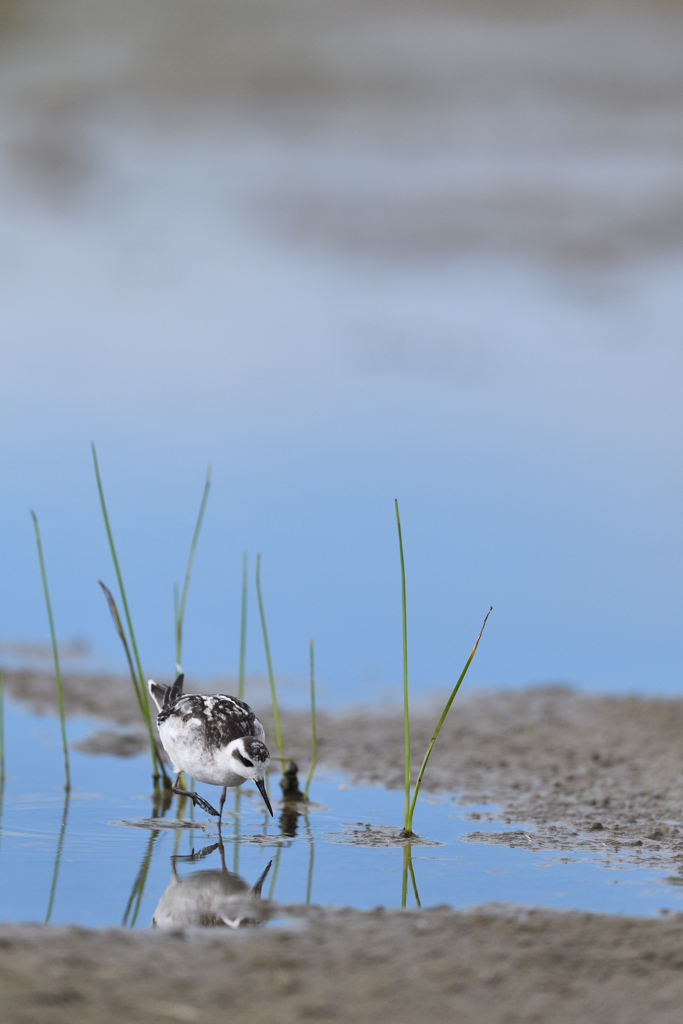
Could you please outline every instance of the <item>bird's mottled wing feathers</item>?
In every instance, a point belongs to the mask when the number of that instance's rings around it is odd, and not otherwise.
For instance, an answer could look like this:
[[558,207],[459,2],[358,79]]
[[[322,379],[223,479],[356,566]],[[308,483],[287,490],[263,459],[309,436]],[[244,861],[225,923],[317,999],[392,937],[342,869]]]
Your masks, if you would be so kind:
[[254,713],[246,703],[232,696],[219,694],[209,696],[190,694],[179,697],[162,709],[158,717],[158,724],[161,725],[172,717],[177,717],[185,724],[197,727],[203,731],[205,741],[208,746],[221,747],[240,737],[251,736],[262,739],[263,730]]

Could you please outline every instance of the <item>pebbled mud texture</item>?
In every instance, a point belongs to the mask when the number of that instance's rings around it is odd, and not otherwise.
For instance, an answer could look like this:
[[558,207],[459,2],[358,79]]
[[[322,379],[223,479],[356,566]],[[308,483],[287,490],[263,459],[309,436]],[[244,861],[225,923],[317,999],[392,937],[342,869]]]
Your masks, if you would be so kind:
[[71,928],[0,927],[0,996],[5,1024],[91,1024],[124,1020],[128,1022],[186,1021],[201,1024],[342,1021],[373,1024],[380,1020],[409,1024],[422,1020],[502,1024],[576,1024],[678,1024],[683,996],[683,917],[660,921],[577,914],[499,910],[493,907],[466,914],[439,909],[417,912],[308,911],[295,928],[260,928],[241,932],[129,933],[113,930],[97,932]]
[[[683,699],[580,695],[565,687],[546,686],[511,692],[459,696],[435,746],[424,781],[424,790],[449,792],[461,804],[492,804],[492,811],[474,815],[471,841],[531,847],[535,850],[584,850],[611,861],[662,867],[683,880]],[[354,782],[376,784],[398,789],[403,785],[403,724],[400,710],[362,708],[335,715],[319,714],[319,767],[345,771]],[[96,715],[131,725],[133,736],[139,716],[127,680],[72,678],[65,679],[65,704],[71,713]],[[12,695],[46,711],[54,706],[54,682],[49,675],[14,673],[7,678]],[[304,778],[310,758],[310,725],[307,713],[283,713],[282,722],[287,755],[295,759]],[[441,707],[435,699],[430,706],[415,709],[410,723],[414,765],[419,765]],[[507,821],[512,827],[504,833],[486,831],[486,818]],[[115,752],[116,744],[105,734],[100,745],[103,753]],[[81,749],[98,750],[97,733],[81,743]],[[268,725],[267,705],[255,709]],[[230,680],[210,688],[229,692]],[[420,833],[419,803],[413,826]],[[120,745],[122,754],[131,748],[130,739]]]
[[[424,780],[425,790],[452,792],[458,804],[496,804],[492,812],[472,815],[474,827],[469,840],[546,850],[584,850],[611,861],[664,867],[676,877],[683,873],[683,700],[584,696],[562,687],[538,687],[522,691],[471,696],[454,707],[435,746]],[[402,720],[399,712],[369,714],[365,711],[321,720],[320,758],[326,766],[344,770],[355,781],[402,788]],[[419,764],[438,714],[436,703],[430,714],[416,713],[410,723],[414,763]],[[302,764],[306,743],[305,716],[286,719],[286,734]],[[502,820],[513,826],[509,832],[486,832],[486,819]],[[413,826],[420,833],[419,802]]]
[[[0,926],[0,1002],[3,1024],[96,1024],[101,1021],[230,1021],[252,1024],[297,1021],[411,1022],[424,1018],[493,1024],[563,1024],[579,1020],[584,1024],[678,1024],[683,997],[683,914],[653,920],[485,906],[464,914],[445,909],[404,912],[364,912],[290,908],[295,926],[259,928],[249,933],[142,933]],[[472,814],[471,841],[558,850],[589,850],[598,857],[663,867],[683,883],[683,701],[624,697],[587,697],[559,687],[538,687],[519,692],[482,694],[459,700],[437,743],[424,788],[452,793],[455,801],[496,806]],[[400,788],[402,781],[402,720],[399,710],[362,710],[319,717],[319,761],[322,768],[346,771],[352,780]],[[105,687],[66,680],[66,701],[69,712],[107,717],[137,733],[125,679]],[[288,754],[306,771],[309,753],[308,715],[284,713],[282,724]],[[9,681],[13,696],[50,710],[53,680],[13,675]],[[416,763],[428,741],[438,709],[435,705],[415,712],[411,728]],[[486,822],[493,817],[511,822],[509,832],[486,832]],[[97,733],[81,746],[98,749]],[[115,750],[110,737],[101,741],[107,752]],[[419,803],[414,825],[420,831]]]

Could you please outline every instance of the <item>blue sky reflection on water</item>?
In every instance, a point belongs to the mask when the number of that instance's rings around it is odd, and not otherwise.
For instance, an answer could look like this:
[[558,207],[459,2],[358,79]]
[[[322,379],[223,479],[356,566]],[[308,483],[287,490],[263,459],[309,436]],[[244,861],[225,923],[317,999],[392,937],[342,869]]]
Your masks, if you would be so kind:
[[[467,684],[472,689],[560,679],[590,690],[676,693],[680,688],[683,507],[681,484],[681,359],[683,242],[642,243],[604,261],[591,251],[561,259],[552,247],[617,208],[647,209],[680,179],[679,156],[642,132],[636,109],[603,115],[624,137],[572,133],[585,122],[584,99],[538,116],[529,93],[510,114],[521,135],[502,133],[497,106],[475,108],[488,130],[468,137],[451,126],[444,138],[427,135],[411,150],[409,113],[393,141],[354,133],[328,111],[302,128],[208,107],[198,120],[125,105],[111,85],[110,106],[79,109],[67,125],[92,160],[60,200],[8,158],[0,167],[4,198],[0,292],[3,309],[0,541],[0,637],[41,639],[47,634],[28,508],[40,515],[59,637],[87,639],[101,665],[125,668],[96,580],[114,581],[96,501],[88,443],[95,438],[145,667],[149,673],[172,672],[172,585],[182,575],[207,460],[214,462],[214,482],[188,604],[184,663],[189,675],[217,675],[237,669],[241,552],[263,553],[263,581],[276,672],[305,677],[309,637],[316,639],[322,700],[331,704],[385,697],[401,678],[399,582],[393,498],[401,502],[407,563],[412,684],[416,691],[447,686],[457,676],[490,603],[495,609]],[[342,238],[357,199],[370,232],[387,196],[400,208],[445,182],[455,183],[443,216],[468,207],[474,186],[492,223],[486,245],[352,245]],[[510,179],[550,196],[546,228],[518,211],[520,246],[502,245],[507,213],[495,206]],[[3,117],[8,139],[42,131],[15,103],[21,79],[10,64]],[[334,216],[325,236],[286,226],[328,189]],[[247,667],[265,669],[252,589]]]
[[[216,843],[216,830],[157,830],[119,825],[120,820],[142,820],[150,814],[148,758],[144,755],[122,759],[71,752],[73,785],[57,872],[55,866],[65,797],[61,788],[58,724],[53,717],[36,717],[10,703],[8,710],[8,778],[4,787],[0,825],[0,915],[4,921],[45,921],[54,884],[51,923],[77,923],[83,926],[149,926],[157,904],[174,881],[170,856],[198,851]],[[239,816],[239,844],[234,843],[233,794],[228,796],[224,829],[226,869],[253,886],[271,860],[277,858],[263,888],[263,896],[284,903],[311,903],[365,909],[400,906],[403,858],[401,848],[367,848],[347,842],[348,826],[401,825],[402,793],[348,785],[342,777],[321,773],[314,778],[311,794],[314,804],[307,818],[299,818],[296,838],[283,839],[275,821],[267,821],[257,790],[243,788]],[[465,907],[494,901],[527,905],[645,915],[677,909],[683,897],[679,887],[665,884],[663,871],[609,864],[609,860],[583,854],[547,853],[460,841],[461,836],[482,826],[466,819],[470,810],[495,812],[495,807],[465,807],[452,804],[448,795],[427,795],[417,806],[415,824],[421,835],[442,844],[413,848],[413,864],[421,905]],[[180,878],[196,872],[222,870],[217,850],[201,861],[177,864]],[[79,719],[69,722],[70,741],[82,738],[100,723]],[[144,863],[147,867],[140,902],[130,898]],[[487,821],[486,830],[497,831],[528,827],[524,822],[505,825]],[[272,836],[255,844],[250,837]],[[411,888],[407,906],[416,905]]]

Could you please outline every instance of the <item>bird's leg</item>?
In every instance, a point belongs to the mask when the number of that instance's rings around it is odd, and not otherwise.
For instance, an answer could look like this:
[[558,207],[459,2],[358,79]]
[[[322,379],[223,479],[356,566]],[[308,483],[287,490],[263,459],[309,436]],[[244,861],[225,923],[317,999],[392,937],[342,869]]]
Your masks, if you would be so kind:
[[227,870],[225,860],[225,850],[220,829],[220,822],[218,832],[220,855],[223,873],[227,873]]
[[[179,771],[171,787],[171,793],[177,794],[183,798],[188,795],[186,790],[184,788],[180,788],[179,784],[182,775],[182,771]],[[179,801],[178,810],[179,814],[182,806],[181,802]]]
[[193,804],[208,813],[215,816],[220,817],[219,812],[209,803],[205,799],[195,792],[179,788],[178,783],[182,773],[178,773],[173,786],[172,791],[178,795],[189,798],[193,801]]

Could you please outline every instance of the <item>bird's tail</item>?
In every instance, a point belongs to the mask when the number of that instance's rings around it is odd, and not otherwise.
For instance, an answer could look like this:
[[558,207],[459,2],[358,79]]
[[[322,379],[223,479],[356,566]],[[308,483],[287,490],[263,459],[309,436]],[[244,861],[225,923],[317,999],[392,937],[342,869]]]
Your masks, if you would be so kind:
[[148,689],[151,696],[159,711],[173,703],[178,698],[183,695],[184,679],[184,674],[179,674],[172,686],[157,683],[153,680],[148,680]]

